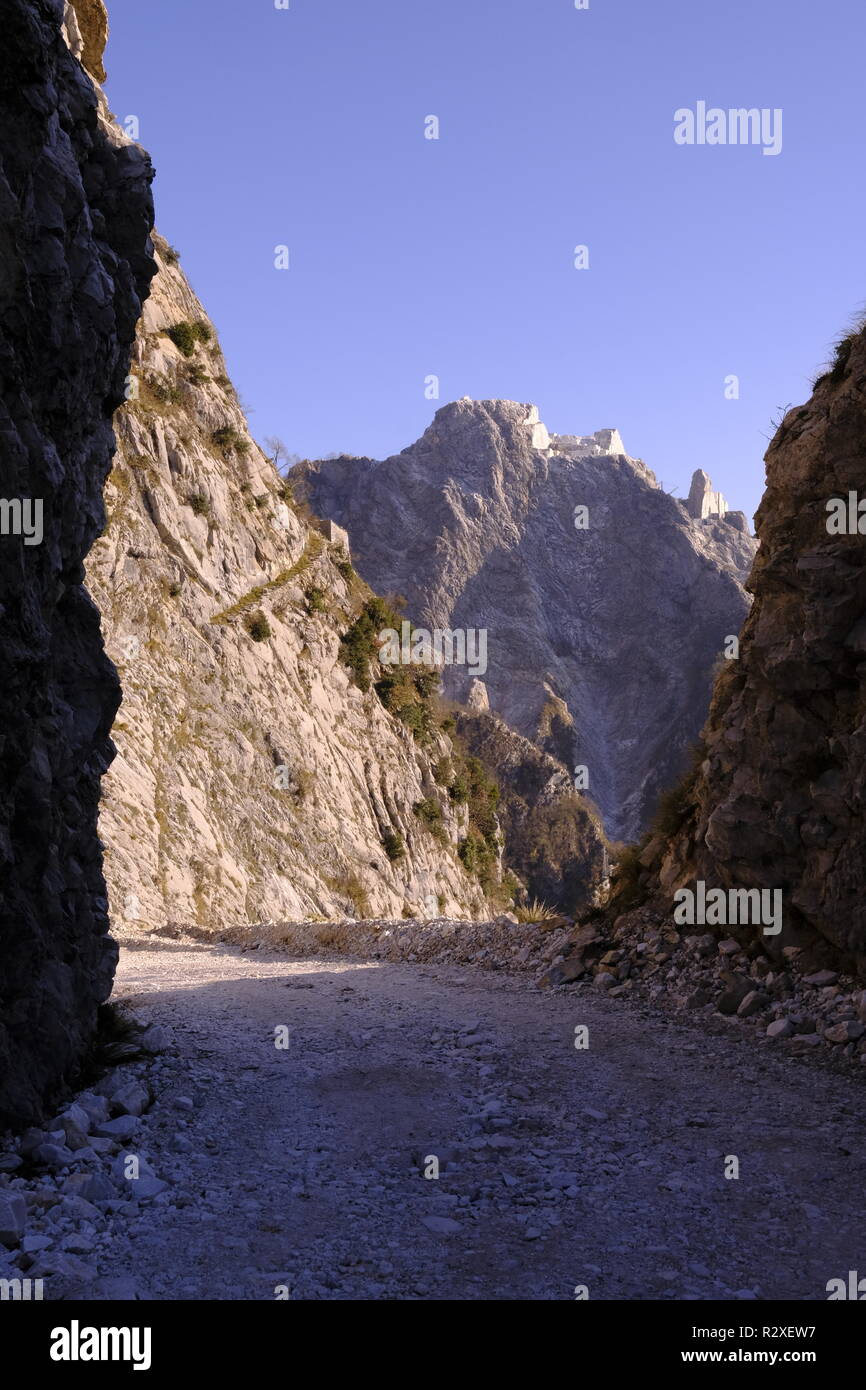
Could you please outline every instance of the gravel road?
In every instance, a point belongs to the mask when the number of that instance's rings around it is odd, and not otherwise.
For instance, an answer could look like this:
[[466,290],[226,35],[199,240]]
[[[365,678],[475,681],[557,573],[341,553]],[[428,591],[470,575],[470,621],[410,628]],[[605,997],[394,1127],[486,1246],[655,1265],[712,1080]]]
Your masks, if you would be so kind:
[[156,1099],[142,1120],[135,1146],[170,1187],[101,1244],[99,1272],[145,1299],[295,1299],[826,1299],[826,1281],[866,1265],[866,1170],[861,1087],[854,1081],[756,1050],[741,1035],[712,1036],[592,992],[540,993],[520,978],[449,967],[292,958],[225,947],[165,945],[123,949],[116,996],[171,1030],[177,1046],[148,1067]]

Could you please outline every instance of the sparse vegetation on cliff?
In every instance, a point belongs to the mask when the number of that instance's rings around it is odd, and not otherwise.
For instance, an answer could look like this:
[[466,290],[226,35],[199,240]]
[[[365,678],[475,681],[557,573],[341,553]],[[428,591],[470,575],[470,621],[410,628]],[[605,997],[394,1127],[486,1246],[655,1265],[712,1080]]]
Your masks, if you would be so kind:
[[414,804],[413,810],[415,814],[435,837],[444,842],[447,838],[443,823],[442,806],[433,798],[425,798]]
[[225,456],[231,453],[248,453],[250,446],[249,441],[231,425],[224,425],[214,431],[211,437],[213,443],[220,451]]
[[402,835],[398,831],[391,830],[385,832],[382,837],[382,841],[383,847],[388,858],[392,863],[398,862],[405,857],[405,843]]
[[198,516],[209,517],[211,513],[211,505],[209,500],[204,494],[198,493],[192,493],[187,500],[189,505],[194,514]]
[[266,616],[260,611],[249,617],[245,625],[248,633],[253,640],[257,642],[261,642],[266,640],[272,636],[272,629]]
[[367,599],[358,615],[341,640],[341,659],[351,669],[355,682],[361,690],[369,690],[372,685],[383,706],[407,726],[420,743],[428,742],[436,728],[433,701],[439,685],[439,673],[431,667],[411,664],[381,664],[379,660],[380,634],[385,629],[399,630],[402,621],[387,600],[376,596]]
[[208,343],[212,337],[212,331],[209,325],[202,320],[194,322],[182,321],[165,330],[166,334],[182,354],[186,357],[192,357],[199,343]]
[[813,384],[813,390],[827,382],[838,384],[845,378],[850,356],[860,336],[866,327],[866,320],[861,320],[853,331],[842,336],[835,344],[833,360],[828,371],[821,374],[816,378]]

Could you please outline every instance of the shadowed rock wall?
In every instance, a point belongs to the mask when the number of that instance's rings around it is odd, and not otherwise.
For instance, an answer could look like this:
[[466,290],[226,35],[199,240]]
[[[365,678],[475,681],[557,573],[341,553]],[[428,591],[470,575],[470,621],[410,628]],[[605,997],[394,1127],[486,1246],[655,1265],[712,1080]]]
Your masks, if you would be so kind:
[[[98,1006],[110,990],[117,951],[110,940],[97,825],[100,779],[113,754],[108,732],[120,697],[116,672],[104,654],[97,611],[82,586],[84,558],[103,524],[102,488],[114,449],[111,415],[122,399],[135,328],[153,269],[149,238],[152,216],[149,160],[110,124],[104,100],[66,44],[68,9],[58,0],[0,0],[0,502],[0,641],[0,1124],[27,1122],[76,1069],[93,1034]],[[97,6],[88,5],[91,36]]]

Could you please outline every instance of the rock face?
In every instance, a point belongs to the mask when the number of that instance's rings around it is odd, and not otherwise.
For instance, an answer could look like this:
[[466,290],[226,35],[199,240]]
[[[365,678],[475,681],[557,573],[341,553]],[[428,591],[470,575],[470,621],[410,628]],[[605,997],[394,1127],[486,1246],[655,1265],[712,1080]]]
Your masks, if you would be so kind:
[[775,954],[787,947],[829,942],[839,962],[866,970],[866,874],[864,806],[866,791],[866,536],[858,532],[856,518],[841,534],[829,529],[828,501],[842,498],[848,515],[850,491],[863,496],[866,473],[866,337],[862,332],[842,343],[834,371],[818,383],[810,403],[787,413],[767,453],[767,488],[756,519],[761,544],[749,584],[755,601],[744,629],[740,658],[727,666],[717,683],[704,736],[706,754],[684,804],[682,830],[648,850],[649,885],[667,894],[700,878],[713,886],[781,889],[784,925],[779,935],[764,935],[760,925],[745,930]]
[[108,36],[108,17],[102,0],[68,0],[64,8],[64,26],[66,40],[72,52],[96,81],[101,84],[107,79],[102,60]]
[[[0,490],[4,517],[0,545],[0,645],[4,665],[0,708],[0,1125],[35,1118],[45,1098],[74,1072],[93,1034],[98,1006],[110,990],[117,950],[110,940],[97,823],[100,778],[112,756],[109,729],[119,698],[118,677],[103,651],[98,615],[83,587],[83,561],[104,520],[101,491],[113,452],[112,411],[123,400],[130,348],[150,277],[151,171],[146,155],[110,125],[102,96],[66,45],[60,0],[3,0],[0,54]],[[23,535],[15,512],[24,499],[32,524]]]
[[573,778],[562,764],[470,699],[470,709],[456,716],[457,733],[472,755],[478,758],[499,786],[499,817],[504,837],[504,860],[525,884],[530,898],[574,916],[596,903],[607,885],[608,845],[596,806],[574,786]]
[[[351,567],[345,532],[301,516],[277,470],[255,444],[229,379],[215,333],[167,243],[155,236],[159,269],[140,325],[133,363],[137,394],[115,417],[120,447],[106,490],[109,524],[88,560],[88,584],[102,615],[107,648],[121,671],[124,696],[114,734],[118,754],[105,784],[101,822],[114,930],[140,931],[176,921],[217,930],[233,923],[272,918],[364,917],[372,913],[483,916],[488,910],[477,880],[465,871],[456,852],[467,831],[467,810],[451,801],[436,775],[449,758],[451,741],[440,731],[423,748],[402,721],[387,712],[374,691],[361,692],[341,659],[340,640],[356,614],[363,586]],[[433,825],[415,812],[438,804],[442,818]]]
[[713,490],[711,480],[704,470],[695,470],[692,479],[687,504],[688,513],[693,519],[704,520],[713,516],[725,516],[728,510],[726,499],[721,492]]
[[613,837],[631,837],[643,826],[661,791],[675,779],[705,717],[716,662],[727,637],[738,633],[748,607],[743,585],[756,548],[747,532],[719,517],[692,519],[685,504],[664,493],[645,464],[625,455],[618,431],[605,429],[592,436],[552,436],[539,424],[537,408],[513,402],[463,400],[441,408],[419,442],[385,462],[346,457],[297,465],[298,484],[314,509],[347,529],[358,570],[377,591],[405,594],[414,621],[443,629],[484,629],[487,634],[487,670],[453,666],[446,671],[448,690],[459,700],[468,698],[473,678],[484,680],[492,710],[567,766],[588,769],[588,789]]
[[603,429],[589,436],[561,435],[549,436],[549,446],[558,454],[574,458],[587,457],[604,457],[621,455],[628,458],[619,430],[615,429]]

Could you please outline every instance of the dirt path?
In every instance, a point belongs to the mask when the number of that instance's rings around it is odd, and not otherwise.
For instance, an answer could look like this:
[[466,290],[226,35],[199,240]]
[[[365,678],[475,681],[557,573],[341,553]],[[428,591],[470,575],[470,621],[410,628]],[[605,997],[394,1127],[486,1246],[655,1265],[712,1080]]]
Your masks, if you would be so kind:
[[[826,1298],[826,1281],[866,1265],[866,1134],[857,1084],[772,1055],[739,1036],[713,1038],[588,992],[550,997],[513,978],[455,968],[304,960],[217,948],[174,946],[123,951],[117,991],[174,1032],[177,1048],[155,1067],[156,1101],[142,1121],[136,1146],[170,1187],[116,1232],[100,1252],[100,1274],[129,1282],[143,1298],[270,1299],[286,1284],[293,1299],[572,1299],[581,1284],[591,1299]],[[739,1159],[739,1179],[724,1178],[726,1155]],[[589,1026],[589,1048],[574,1048],[578,1025]],[[439,1159],[439,1180],[422,1175],[429,1155]],[[275,1047],[274,1029],[290,1029],[288,1049]]]

